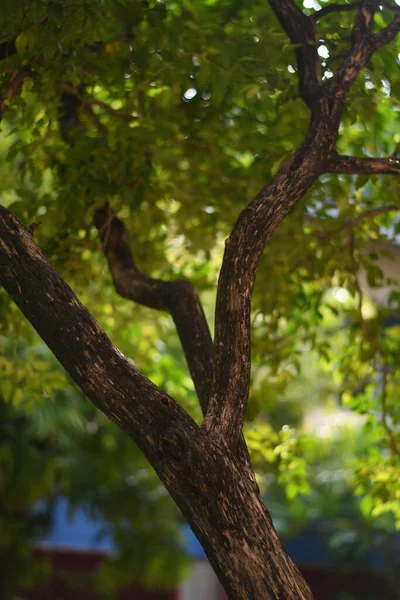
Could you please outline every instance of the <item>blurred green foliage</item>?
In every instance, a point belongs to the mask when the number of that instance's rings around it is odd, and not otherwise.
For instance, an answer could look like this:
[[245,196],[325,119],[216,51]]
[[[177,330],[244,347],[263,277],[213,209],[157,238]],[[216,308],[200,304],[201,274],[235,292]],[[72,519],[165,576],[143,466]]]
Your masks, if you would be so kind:
[[[216,285],[224,242],[240,212],[299,145],[310,117],[298,96],[295,57],[291,46],[265,1],[223,0],[84,0],[6,0],[0,16],[0,86],[5,91],[18,71],[28,71],[20,91],[8,102],[0,134],[0,201],[27,224],[41,220],[34,239],[118,346],[154,382],[165,389],[199,421],[201,414],[170,317],[129,303],[115,294],[93,223],[93,212],[107,201],[128,228],[136,260],[143,271],[156,277],[191,279],[202,298],[211,328]],[[398,359],[400,348],[398,280],[380,269],[381,260],[400,235],[398,180],[392,176],[360,177],[324,175],[284,222],[268,246],[260,268],[253,299],[253,369],[246,435],[263,491],[270,497],[273,516],[288,532],[314,520],[331,519],[344,532],[360,522],[365,541],[373,528],[390,532],[400,523]],[[46,527],[22,518],[37,500],[52,502],[60,491],[68,496],[72,507],[83,502],[111,523],[120,551],[120,557],[103,567],[102,589],[112,590],[113,582],[124,583],[127,573],[146,585],[174,585],[184,563],[179,541],[177,512],[135,446],[82,398],[7,296],[0,289],[0,457],[1,557],[16,556],[1,583],[6,598],[16,580],[26,583],[31,580],[28,538]],[[374,156],[391,154],[399,143],[399,44],[381,48],[354,85],[340,130],[339,150],[351,154]],[[350,43],[351,11],[329,15],[317,25],[325,77],[330,77]],[[390,285],[390,302],[376,305],[358,279],[362,270],[371,289]],[[376,16],[377,29],[391,17],[386,10]],[[335,518],[343,501],[348,508],[347,518]]]

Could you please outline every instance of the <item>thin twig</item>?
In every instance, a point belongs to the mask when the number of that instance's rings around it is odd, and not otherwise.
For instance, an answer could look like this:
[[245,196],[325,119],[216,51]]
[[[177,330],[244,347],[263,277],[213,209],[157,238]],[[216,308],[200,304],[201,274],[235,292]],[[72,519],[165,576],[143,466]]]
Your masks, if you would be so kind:
[[93,110],[90,106],[83,106],[83,108],[88,115],[91,120],[93,121],[101,135],[104,137],[108,137],[108,130],[106,126],[102,123],[99,117]]
[[360,0],[351,4],[346,4],[346,5],[335,3],[325,7],[313,13],[310,17],[313,20],[317,22],[319,19],[329,14],[339,12],[350,11],[355,10],[360,7],[362,3]]
[[400,207],[394,205],[389,205],[365,211],[359,215],[353,220],[342,225],[330,231],[313,231],[306,236],[316,237],[320,239],[326,239],[333,236],[337,235],[344,231],[352,231],[366,219],[381,215],[391,211],[396,211],[400,210]]
[[30,75],[30,71],[26,69],[21,69],[14,72],[12,76],[9,84],[4,91],[0,96],[0,117],[2,116],[6,107],[6,102],[12,99],[21,86],[26,76]]
[[[320,240],[324,240],[337,235],[345,231],[350,231],[356,228],[366,219],[381,215],[393,211],[399,211],[400,207],[392,204],[365,211],[359,214],[356,218],[341,225],[334,229],[326,231],[321,231],[316,229],[303,234],[303,238],[316,238]],[[278,231],[273,238],[277,239],[288,238],[293,238],[293,232],[281,233]]]
[[94,98],[87,97],[81,94],[78,90],[67,84],[63,82],[58,82],[58,87],[77,97],[83,103],[81,104],[95,105],[100,107],[108,113],[114,116],[124,120],[127,122],[131,122],[137,120],[137,117],[129,114],[117,109],[113,109],[110,105],[104,102]]
[[389,445],[391,450],[394,455],[400,456],[400,449],[396,438],[388,422],[387,390],[387,380],[389,368],[387,363],[384,363],[382,369],[382,390],[380,398],[382,408],[381,421],[383,427],[386,433]]

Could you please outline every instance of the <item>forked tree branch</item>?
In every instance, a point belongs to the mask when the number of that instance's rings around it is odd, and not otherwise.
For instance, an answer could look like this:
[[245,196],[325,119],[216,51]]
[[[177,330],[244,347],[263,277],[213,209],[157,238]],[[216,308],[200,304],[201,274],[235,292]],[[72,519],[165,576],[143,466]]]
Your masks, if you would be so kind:
[[132,254],[125,225],[118,218],[114,217],[109,207],[95,211],[95,223],[102,241],[104,251],[115,286],[116,291],[123,297],[148,307],[169,312],[174,321],[204,415],[207,409],[213,370],[213,343],[201,303],[191,283],[187,281],[167,281],[150,278],[138,269]]
[[395,156],[380,158],[356,157],[344,155],[334,154],[327,161],[325,170],[330,173],[351,174],[364,174],[368,175],[379,174],[389,174],[400,175],[400,157]]
[[362,3],[361,1],[357,1],[350,4],[344,4],[334,3],[324,7],[318,10],[309,17],[316,22],[325,16],[332,13],[352,11],[360,7]]
[[250,376],[250,314],[252,290],[256,274],[266,243],[281,222],[319,176],[321,166],[318,155],[323,148],[318,136],[312,148],[307,139],[291,159],[289,159],[272,180],[240,215],[233,230],[226,243],[223,261],[218,284],[215,324],[215,356],[213,385],[209,408],[203,426],[208,430],[213,431],[217,439],[224,439],[226,443],[235,445],[241,433],[248,397]]
[[[200,385],[202,398],[210,400],[203,425],[200,429],[178,404],[130,364],[114,346],[39,250],[26,228],[5,209],[0,207],[0,282],[85,394],[108,416],[133,437],[155,468],[183,513],[189,520],[230,595],[237,598],[310,599],[311,593],[282,549],[252,477],[250,463],[241,461],[242,438],[241,429],[246,409],[250,377],[250,313],[253,284],[266,243],[281,222],[323,171],[338,165],[335,148],[341,114],[350,85],[377,48],[393,39],[400,26],[397,14],[389,26],[373,36],[370,29],[377,3],[366,0],[361,4],[355,22],[352,48],[333,79],[322,86],[313,20],[305,16],[292,0],[268,0],[296,49],[301,97],[311,109],[311,122],[302,145],[241,214],[227,242],[219,280],[216,310],[215,358],[211,394]],[[174,304],[189,295],[190,312],[184,305],[180,330],[185,331],[188,314],[198,309],[195,297],[175,283],[160,282],[144,276],[137,268],[129,249],[126,232],[120,221],[101,214],[99,225],[109,265],[120,294],[155,308],[175,311]],[[199,343],[204,349],[204,317],[201,313],[199,320],[200,340],[183,340],[193,357]],[[192,365],[196,388],[201,375],[197,365]]]
[[373,16],[379,5],[375,0],[365,0],[361,3],[355,20],[351,49],[333,78],[325,85],[320,84],[319,61],[315,44],[312,21],[299,10],[292,0],[268,0],[271,6],[292,42],[301,44],[296,51],[298,61],[301,95],[311,109],[311,122],[303,143],[299,149],[283,166],[269,183],[240,215],[226,244],[218,286],[215,327],[215,360],[213,384],[209,408],[202,427],[214,433],[218,439],[225,439],[228,444],[236,444],[241,431],[248,398],[250,375],[250,316],[252,291],[257,271],[266,243],[280,223],[322,172],[364,172],[399,173],[397,156],[386,159],[337,158],[336,143],[341,116],[351,84],[377,48],[392,40],[400,28],[399,14],[395,16],[390,26],[375,35],[370,34]]
[[353,231],[367,219],[382,215],[394,211],[399,211],[400,207],[393,204],[391,205],[383,206],[368,210],[365,211],[356,216],[353,220],[345,222],[336,228],[329,230],[314,230],[306,234],[305,237],[313,237],[323,241],[346,231]]
[[[154,279],[140,272],[134,260],[125,226],[118,218],[114,217],[108,206],[96,211],[95,221],[117,293],[123,297],[148,307],[169,312],[173,319],[178,333],[203,414],[207,411],[213,376],[214,347],[207,321],[199,298],[190,282],[184,281],[168,281]],[[242,465],[251,465],[247,447],[242,434],[236,450]],[[253,471],[249,468],[247,472],[254,485],[256,484]]]
[[244,600],[250,597],[277,600],[284,597],[288,600],[312,600],[312,595],[305,581],[283,548],[274,529],[269,514],[253,481],[250,463],[240,461],[240,454],[230,452],[222,443],[216,444],[188,415],[175,401],[147,379],[114,347],[99,325],[56,272],[37,246],[28,230],[6,208],[0,207],[0,283],[4,288],[87,397],[105,414],[133,438],[153,466],[200,541],[229,597]]

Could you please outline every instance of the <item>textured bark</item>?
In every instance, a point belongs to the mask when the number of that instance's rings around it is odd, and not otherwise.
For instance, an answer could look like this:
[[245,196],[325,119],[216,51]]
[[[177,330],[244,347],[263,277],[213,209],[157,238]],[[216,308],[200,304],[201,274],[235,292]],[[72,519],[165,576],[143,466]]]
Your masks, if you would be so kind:
[[[341,116],[351,84],[377,49],[393,40],[400,27],[400,16],[397,12],[388,26],[376,34],[371,33],[372,18],[380,3],[374,0],[365,0],[351,5],[351,10],[357,7],[350,50],[332,78],[324,83],[321,79],[321,65],[317,50],[316,17],[306,17],[293,0],[269,0],[270,5],[294,46],[298,66],[300,95],[311,111],[310,124],[302,145],[240,215],[226,245],[218,286],[216,310],[215,340],[213,344],[199,299],[189,283],[155,280],[140,272],[133,258],[123,223],[105,210],[96,213],[96,222],[116,289],[122,296],[156,309],[168,311],[173,317],[205,416],[200,428],[174,400],[145,377],[112,344],[98,324],[55,271],[34,242],[31,233],[6,209],[0,207],[0,282],[87,397],[105,414],[132,437],[147,457],[193,529],[230,598],[234,600],[308,600],[313,597],[302,577],[283,549],[258,490],[241,431],[248,398],[250,371],[250,314],[252,290],[258,267],[266,244],[283,219],[322,173],[400,173],[399,157],[371,158],[339,156],[335,149]],[[18,80],[0,98],[9,99],[19,90]]]
[[385,158],[373,158],[355,157],[344,155],[335,155],[330,158],[326,170],[331,173],[335,173],[364,174],[368,175],[377,174],[392,174],[396,175],[400,174],[400,157],[395,155]]
[[76,383],[93,403],[132,437],[147,457],[195,532],[229,596],[236,599],[258,598],[308,600],[312,595],[299,572],[282,547],[254,481],[251,468],[227,448],[223,440],[213,441],[204,429],[200,428],[174,400],[145,377],[114,347],[99,325],[75,296],[70,288],[58,275],[37,246],[28,230],[6,208],[0,207],[0,282]]
[[95,220],[116,290],[121,296],[148,307],[169,312],[174,321],[204,415],[207,409],[213,370],[213,344],[210,332],[201,303],[192,285],[185,281],[167,281],[153,279],[140,272],[135,263],[124,224],[112,214],[108,207],[96,211]]

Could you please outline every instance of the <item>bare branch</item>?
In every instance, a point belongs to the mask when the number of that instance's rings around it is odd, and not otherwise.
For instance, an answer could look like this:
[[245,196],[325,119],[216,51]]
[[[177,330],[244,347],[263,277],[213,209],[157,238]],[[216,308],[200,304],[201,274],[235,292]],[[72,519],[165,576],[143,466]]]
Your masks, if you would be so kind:
[[97,322],[75,296],[72,290],[59,276],[34,241],[28,230],[6,209],[0,206],[0,283],[36,330],[72,378],[92,402],[110,418],[133,437],[149,459],[159,459],[160,449],[154,433],[179,424],[193,432],[197,427],[184,410],[162,390],[157,387],[129,362],[111,342]]
[[83,95],[80,91],[65,83],[59,81],[58,87],[75,96],[81,101],[83,105],[93,105],[101,107],[106,112],[127,122],[131,122],[137,120],[137,117],[125,112],[120,110],[114,109],[108,104],[97,99],[88,97]]
[[375,13],[379,7],[377,0],[363,0],[360,4],[355,20],[352,33],[352,37],[353,47],[360,43],[367,41],[373,24],[373,18]]
[[29,69],[22,69],[15,72],[12,77],[10,82],[3,92],[0,95],[0,119],[1,119],[6,108],[7,102],[11,100],[21,87],[24,80],[27,76],[31,74]]
[[314,137],[314,147],[308,146],[308,139],[290,160],[285,164],[271,181],[240,215],[232,232],[226,243],[224,256],[218,284],[215,325],[215,354],[213,387],[208,411],[203,424],[206,429],[214,431],[217,439],[224,439],[229,444],[236,444],[241,432],[248,397],[250,374],[250,315],[252,290],[257,270],[266,244],[272,234],[291,209],[303,196],[306,191],[318,177],[320,162],[317,157],[319,142]]
[[[268,0],[271,6],[292,42],[300,44],[296,51],[301,69],[300,84],[312,109],[311,122],[303,143],[297,151],[283,166],[269,183],[240,215],[230,236],[227,241],[218,286],[215,325],[215,354],[213,386],[208,410],[203,423],[204,428],[230,444],[236,444],[240,434],[248,398],[250,374],[250,315],[252,291],[258,267],[266,244],[277,227],[322,172],[399,173],[397,156],[386,159],[354,159],[350,157],[338,157],[334,150],[343,107],[350,85],[376,48],[377,40],[369,33],[377,1],[364,0],[357,14],[352,48],[334,77],[318,91],[320,77],[319,72],[319,60],[314,42],[314,30],[309,24],[313,22],[299,10],[292,0]],[[385,40],[394,37],[396,27],[392,26],[384,35]]]
[[394,155],[389,157],[381,158],[375,158],[355,157],[344,155],[335,154],[330,157],[325,166],[325,172],[347,174],[364,174],[368,175],[379,174],[391,174],[400,175],[400,158]]
[[378,10],[380,3],[378,0],[363,0],[357,14],[352,34],[352,47],[333,77],[326,84],[326,89],[330,94],[332,99],[336,99],[335,103],[338,110],[340,110],[346,98],[351,85],[358,75],[364,68],[376,50],[392,41],[400,30],[400,13],[397,12],[390,25],[374,35],[371,34],[374,13]]
[[[349,12],[360,8],[363,2],[360,0],[349,4],[344,4],[334,3],[324,7],[314,12],[310,17],[310,18],[316,22],[329,14],[341,12]],[[383,7],[386,10],[393,12],[400,12],[400,6],[393,4],[388,0],[380,0],[379,5]]]
[[326,239],[339,234],[344,231],[351,231],[357,228],[364,220],[390,212],[400,210],[400,207],[393,204],[389,205],[380,207],[362,212],[357,217],[350,221],[345,223],[338,227],[332,230],[326,231],[313,231],[306,236],[308,237],[316,237],[319,239]]
[[192,285],[186,281],[166,281],[153,279],[140,272],[136,265],[130,248],[126,229],[122,221],[113,216],[108,208],[96,211],[95,222],[98,229],[111,274],[113,278],[116,290],[121,296],[148,307],[169,312],[174,320],[201,406],[204,414],[207,408],[213,372],[213,344],[208,326],[201,303]]
[[360,265],[356,257],[355,248],[355,238],[352,230],[349,239],[349,243],[350,257],[352,262],[354,274],[354,283],[358,298],[358,304],[357,311],[363,339],[368,343],[373,351],[375,356],[379,358],[382,362],[381,374],[382,376],[381,388],[379,396],[379,400],[381,405],[381,422],[386,435],[388,445],[393,455],[400,456],[400,449],[394,432],[389,424],[387,400],[387,394],[389,367],[385,353],[385,350],[380,340],[371,335],[362,310],[364,297],[362,288],[359,281],[358,276]]
[[269,4],[275,13],[282,27],[295,47],[299,76],[299,87],[300,95],[306,104],[311,107],[321,84],[321,62],[317,50],[317,41],[313,21],[302,12],[292,0],[269,0]]
[[322,8],[311,15],[310,18],[316,22],[320,19],[329,14],[339,12],[351,11],[355,10],[360,7],[362,1],[358,1],[350,4],[342,4],[334,3]]
[[[285,598],[292,600],[312,600],[312,595],[305,581],[282,547],[258,489],[254,484],[251,465],[240,461],[222,443],[218,445],[205,434],[175,401],[147,379],[114,347],[99,325],[56,272],[35,243],[25,227],[7,210],[0,206],[0,283],[84,393],[96,406],[133,438],[148,459],[194,531],[229,596],[244,600],[250,598]],[[247,549],[242,561],[243,547]],[[235,514],[241,517],[232,519]]]
[[374,51],[380,47],[386,45],[392,41],[400,31],[400,7],[397,7],[398,9],[392,21],[388,26],[377,33],[373,37]]

